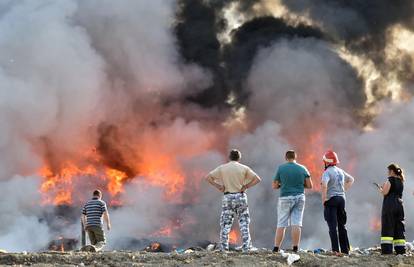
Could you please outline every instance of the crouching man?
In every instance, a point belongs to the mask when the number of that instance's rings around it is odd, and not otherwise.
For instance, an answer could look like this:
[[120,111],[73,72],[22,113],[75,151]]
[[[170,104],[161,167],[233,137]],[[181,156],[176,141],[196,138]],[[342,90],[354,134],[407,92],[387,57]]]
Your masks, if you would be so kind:
[[237,216],[239,222],[240,230],[243,242],[242,251],[246,252],[252,249],[249,227],[250,223],[250,218],[246,190],[256,185],[261,181],[260,177],[247,166],[240,163],[241,155],[240,151],[236,150],[231,150],[229,157],[230,161],[228,163],[221,165],[207,175],[206,180],[218,190],[224,193],[222,201],[222,210],[220,222],[221,229],[220,238],[221,250],[226,252],[229,248],[229,234],[231,230],[235,216]]
[[92,247],[86,249],[98,251],[102,249],[106,243],[105,234],[103,228],[103,220],[105,220],[107,227],[108,232],[111,228],[111,225],[106,203],[102,199],[102,194],[100,190],[95,190],[93,193],[93,197],[87,202],[83,208],[81,220],[85,230],[88,234]]

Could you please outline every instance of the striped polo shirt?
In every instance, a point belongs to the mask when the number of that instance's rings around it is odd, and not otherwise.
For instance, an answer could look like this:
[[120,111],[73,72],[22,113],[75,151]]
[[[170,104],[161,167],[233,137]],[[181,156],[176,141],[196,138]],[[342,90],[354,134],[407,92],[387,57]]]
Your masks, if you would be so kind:
[[97,226],[102,227],[103,225],[103,219],[102,217],[104,212],[107,211],[107,207],[105,202],[104,201],[94,197],[86,203],[84,207],[83,206],[82,214],[86,215],[87,219],[86,227],[87,226]]

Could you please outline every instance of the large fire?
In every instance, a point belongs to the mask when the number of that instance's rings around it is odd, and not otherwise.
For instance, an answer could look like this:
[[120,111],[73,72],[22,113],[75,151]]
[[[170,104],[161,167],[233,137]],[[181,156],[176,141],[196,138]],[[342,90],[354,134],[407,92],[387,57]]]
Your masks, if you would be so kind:
[[[106,166],[94,148],[89,150],[93,152],[84,153],[81,161],[66,161],[62,163],[58,167],[45,163],[39,172],[40,176],[44,178],[40,190],[42,192],[43,204],[64,205],[70,205],[74,203],[79,203],[85,200],[85,196],[79,195],[79,187],[91,189],[96,188],[101,188],[106,191],[110,196],[110,203],[114,205],[122,204],[120,201],[120,197],[124,191],[125,184],[132,179],[145,179],[149,184],[163,188],[166,197],[172,199],[183,190],[185,183],[185,176],[181,167],[172,156],[165,153],[146,153],[140,160],[135,169],[140,171],[133,177],[129,176],[125,171],[107,166]],[[315,191],[320,189],[320,178],[323,171],[323,167],[321,158],[327,148],[324,142],[324,131],[319,131],[311,134],[306,144],[299,151],[299,162],[305,165],[309,170],[314,180]]]
[[[119,199],[124,190],[125,183],[135,177],[129,177],[124,171],[105,166],[99,158],[95,156],[93,157],[88,157],[82,162],[89,162],[86,164],[76,164],[71,161],[64,162],[57,170],[53,170],[51,166],[45,165],[39,172],[40,176],[44,177],[40,190],[42,192],[43,204],[64,205],[70,205],[84,200],[86,196],[80,196],[76,186],[88,186],[92,189],[97,187],[107,191],[110,196],[111,205],[116,205],[121,204]],[[172,197],[183,189],[184,183],[184,176],[179,166],[172,158],[162,154],[152,154],[140,160],[139,173],[135,176],[138,178],[146,179],[149,184],[162,187],[165,191],[165,196],[168,198]]]

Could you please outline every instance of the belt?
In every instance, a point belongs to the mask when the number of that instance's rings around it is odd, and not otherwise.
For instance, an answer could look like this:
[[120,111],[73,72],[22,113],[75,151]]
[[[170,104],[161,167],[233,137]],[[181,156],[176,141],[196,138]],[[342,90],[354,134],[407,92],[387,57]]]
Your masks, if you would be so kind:
[[240,194],[241,193],[242,194],[246,192],[243,191],[241,192],[233,192],[235,193],[228,192],[224,192],[224,195],[233,194]]

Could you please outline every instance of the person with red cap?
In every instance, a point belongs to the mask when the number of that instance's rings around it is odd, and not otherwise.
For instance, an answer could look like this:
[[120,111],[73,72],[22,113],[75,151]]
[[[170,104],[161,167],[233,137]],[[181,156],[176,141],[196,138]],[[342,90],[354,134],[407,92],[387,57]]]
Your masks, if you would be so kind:
[[354,181],[353,177],[337,166],[339,162],[338,156],[335,152],[330,150],[323,155],[323,161],[325,165],[325,170],[322,176],[321,189],[322,187],[322,202],[324,206],[324,217],[328,225],[330,238],[333,252],[338,253],[349,254],[350,247],[346,227],[347,217],[345,209],[345,199],[346,201],[345,193],[352,185]]

